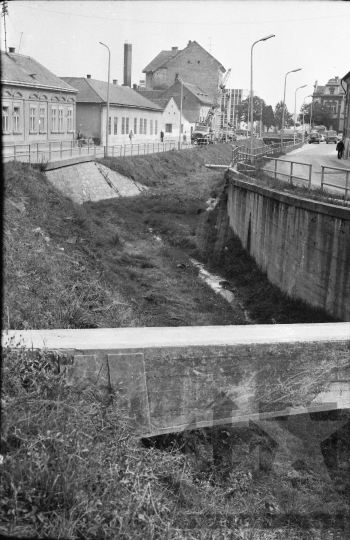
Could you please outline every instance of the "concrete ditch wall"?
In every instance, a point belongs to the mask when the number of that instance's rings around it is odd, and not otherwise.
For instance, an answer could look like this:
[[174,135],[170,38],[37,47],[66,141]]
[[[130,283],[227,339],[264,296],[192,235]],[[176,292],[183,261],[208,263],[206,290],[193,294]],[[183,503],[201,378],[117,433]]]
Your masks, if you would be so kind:
[[230,227],[241,240],[244,247],[254,258],[261,269],[266,272],[269,280],[293,298],[301,298],[309,304],[324,309],[338,319],[344,321],[350,321],[350,209],[301,198],[293,195],[280,193],[236,178],[232,171],[226,173],[229,180],[227,211]]
[[227,423],[246,424],[251,420],[301,413],[309,411],[350,408],[350,323],[334,324],[218,326],[204,327],[138,328],[71,330],[44,330],[10,331],[3,334],[3,346],[19,343],[28,349],[53,351],[65,358],[61,367],[65,370],[68,384],[78,386],[91,382],[104,395],[112,390],[114,406],[124,409],[139,435],[148,436]]

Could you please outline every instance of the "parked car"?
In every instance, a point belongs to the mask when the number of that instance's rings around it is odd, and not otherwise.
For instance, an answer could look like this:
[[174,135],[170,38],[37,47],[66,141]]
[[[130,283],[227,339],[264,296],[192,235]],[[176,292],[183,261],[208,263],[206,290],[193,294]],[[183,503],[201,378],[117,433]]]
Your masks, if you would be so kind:
[[321,137],[319,133],[317,132],[312,132],[309,137],[309,144],[314,143],[320,144]]
[[337,143],[338,140],[336,131],[332,130],[330,130],[326,132],[326,143]]

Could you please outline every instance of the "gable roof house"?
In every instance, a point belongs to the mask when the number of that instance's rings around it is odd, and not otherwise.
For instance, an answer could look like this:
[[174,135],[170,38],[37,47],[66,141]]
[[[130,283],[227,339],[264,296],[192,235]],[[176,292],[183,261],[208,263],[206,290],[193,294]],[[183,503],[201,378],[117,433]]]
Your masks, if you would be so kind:
[[179,50],[178,47],[172,47],[171,51],[162,51],[142,70],[146,75],[146,90],[157,90],[170,88],[176,81],[179,76],[184,82],[193,84],[202,89],[205,94],[209,96],[211,100],[215,99],[220,84],[222,83],[223,75],[226,71],[222,64],[195,41],[189,41],[187,46],[183,50]]
[[[160,139],[160,123],[162,111],[161,107],[144,97],[134,90],[127,86],[118,86],[115,81],[109,88],[109,145],[129,143],[129,134],[131,130],[134,136],[132,142],[141,142],[154,141]],[[95,144],[106,144],[107,98],[108,82],[92,79],[89,74],[86,78],[78,77],[61,77],[66,83],[74,85],[79,91],[77,99],[77,130],[81,131],[85,137],[93,137]]]
[[[187,121],[194,128],[195,124],[204,120],[213,102],[210,96],[209,96],[200,88],[194,84],[184,83],[182,84],[178,79],[171,87],[163,91],[161,95],[157,98],[151,98],[154,102],[159,104],[164,103],[164,100],[174,99],[174,100],[179,111],[180,110],[181,104],[181,89],[182,91],[182,112]],[[138,90],[141,95],[148,91]]]
[[[164,133],[164,140],[174,139],[179,140],[180,128],[180,109],[173,97],[162,97],[153,99],[154,102],[162,108],[161,128]],[[187,142],[189,142],[190,135],[195,126],[195,122],[190,122],[187,117],[188,116],[183,109],[182,111],[181,122],[181,133],[186,136]]]
[[48,141],[58,141],[75,139],[75,131],[76,97],[77,90],[55,75],[31,57],[15,53],[15,49],[10,47],[9,52],[1,52],[1,87],[2,109],[2,127],[3,143],[17,144],[27,144]]

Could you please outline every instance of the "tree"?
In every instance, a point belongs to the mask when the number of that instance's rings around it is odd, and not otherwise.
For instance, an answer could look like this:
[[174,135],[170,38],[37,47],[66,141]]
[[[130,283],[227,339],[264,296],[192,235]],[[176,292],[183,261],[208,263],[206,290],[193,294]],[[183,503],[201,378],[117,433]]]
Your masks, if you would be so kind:
[[[247,98],[240,103],[238,107],[240,119],[246,122],[250,121],[250,100],[251,99]],[[261,102],[263,105],[263,110],[265,106],[265,101],[257,96],[253,96],[253,121],[260,121],[261,117]]]
[[[282,122],[283,106],[283,102],[281,101],[276,104],[274,115],[275,117],[275,125],[277,125],[279,129],[282,129]],[[292,120],[292,116],[289,112],[286,105],[284,105],[284,124],[290,124]]]
[[263,123],[267,128],[267,132],[273,126],[275,126],[275,118],[273,110],[271,104],[267,106],[263,107],[263,112],[262,119]]
[[[313,125],[325,125],[328,130],[334,123],[334,119],[332,116],[332,114],[328,108],[324,106],[321,106],[317,101],[312,104],[312,116],[311,120]],[[303,118],[303,108],[304,110],[304,122],[310,125],[310,117],[311,103],[305,104],[301,108],[298,118],[301,122]]]

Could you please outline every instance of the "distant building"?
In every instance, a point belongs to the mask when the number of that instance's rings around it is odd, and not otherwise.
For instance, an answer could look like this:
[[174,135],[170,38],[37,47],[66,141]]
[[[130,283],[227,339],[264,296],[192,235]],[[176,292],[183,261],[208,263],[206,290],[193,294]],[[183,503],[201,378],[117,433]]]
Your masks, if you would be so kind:
[[216,97],[219,85],[221,84],[225,70],[221,63],[195,41],[189,41],[187,47],[180,51],[178,47],[174,47],[169,51],[163,50],[142,70],[146,75],[146,90],[165,90],[173,86],[179,76],[185,83],[189,83],[199,87],[212,101]]
[[[179,140],[180,128],[180,110],[176,102],[173,97],[153,98],[153,101],[163,109],[161,123],[161,128],[165,135],[164,140],[171,139]],[[181,125],[181,133],[186,135],[187,143],[189,141],[191,134],[195,127],[195,121],[190,122],[187,118],[186,113],[182,110]]]
[[[129,143],[129,134],[132,129],[134,135],[133,142],[155,141],[159,139],[162,109],[154,103],[127,86],[119,86],[115,84],[110,84],[109,98],[110,102],[109,111],[109,145]],[[62,80],[78,89],[79,93],[77,97],[77,130],[81,130],[85,137],[93,137],[95,144],[106,144],[107,96],[108,83],[92,79],[89,74],[86,78],[76,77],[62,77]]]
[[[183,114],[191,125],[193,124],[204,121],[212,104],[212,99],[199,87],[193,84],[186,83],[182,84],[180,81],[176,81],[171,87],[163,91],[149,90],[137,90],[142,95],[147,96],[156,103],[158,99],[168,99],[173,98],[179,110],[181,106],[181,88],[182,90],[182,106]],[[153,98],[151,93],[155,96]]]
[[337,76],[329,80],[325,86],[320,86],[315,83],[314,91],[312,96],[313,102],[317,102],[328,109],[333,119],[331,129],[342,132],[344,124],[344,90],[339,82],[341,82],[338,76]]
[[9,143],[13,144],[25,143],[27,144],[48,141],[70,140],[75,138],[76,98],[78,90],[73,87],[55,75],[31,57],[15,53],[15,48],[10,48],[10,52],[1,52],[1,91],[2,113],[2,140],[3,144]]
[[227,123],[232,124],[230,125],[236,129],[239,129],[241,122],[239,112],[239,106],[241,102],[249,97],[249,90],[243,89],[226,89],[221,99],[221,115],[220,126],[222,127],[227,126]]
[[350,70],[341,80],[341,84],[343,89],[345,93],[344,106],[344,116],[343,137],[344,143],[345,145],[344,158],[350,160]]
[[146,86],[146,82],[143,78],[143,80],[140,80],[139,83],[139,87],[140,89],[144,89]]

